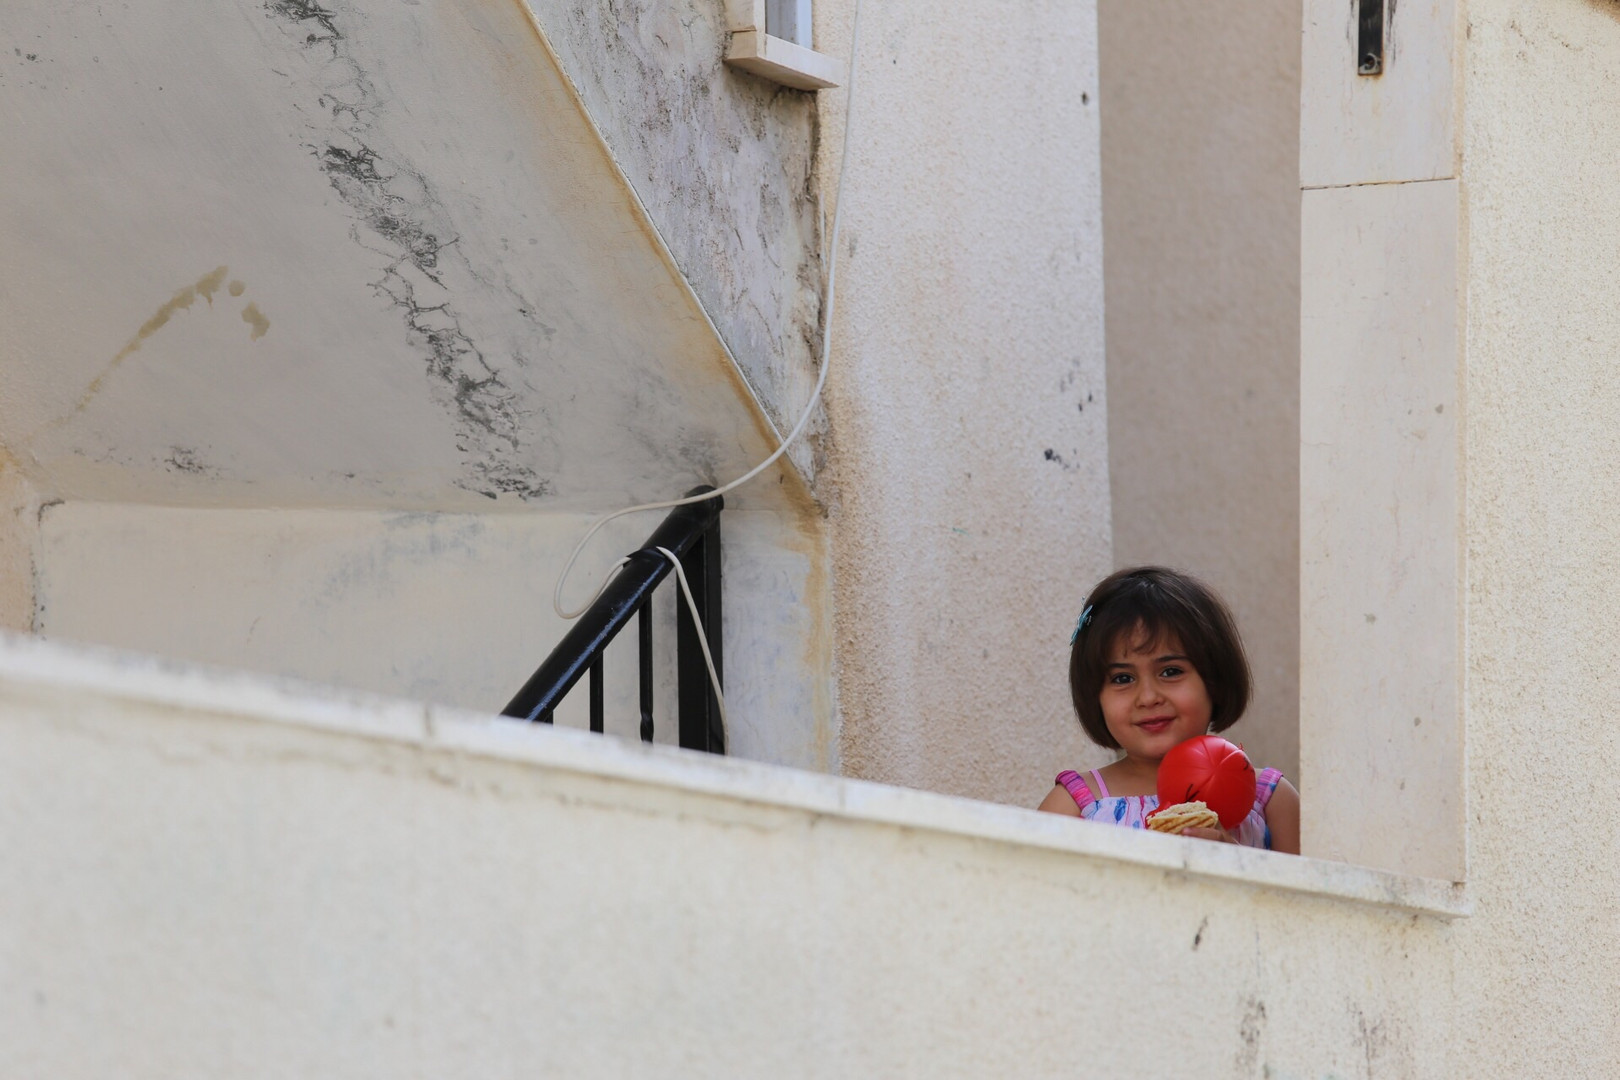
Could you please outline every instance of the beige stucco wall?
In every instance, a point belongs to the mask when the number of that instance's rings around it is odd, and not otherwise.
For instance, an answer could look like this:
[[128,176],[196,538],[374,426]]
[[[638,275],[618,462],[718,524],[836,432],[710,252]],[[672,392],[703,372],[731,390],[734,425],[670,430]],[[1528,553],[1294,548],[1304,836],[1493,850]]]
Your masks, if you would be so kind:
[[1620,160],[1620,4],[1562,0],[1534,5],[1470,0],[1460,34],[1464,95],[1461,131],[1467,238],[1466,495],[1467,546],[1465,687],[1469,814],[1469,866],[1481,920],[1514,932],[1512,947],[1459,968],[1459,987],[1470,1002],[1489,1000],[1492,984],[1507,983],[1530,995],[1535,1007],[1468,1015],[1469,1047],[1499,1055],[1501,1075],[1615,1075],[1620,1069],[1620,937],[1612,915],[1620,906],[1620,869],[1607,795],[1620,762],[1620,733],[1612,720],[1609,686],[1620,655],[1614,600],[1620,593],[1616,523],[1620,521],[1620,305],[1620,209],[1615,162]]
[[[1216,1077],[1414,1077],[1527,1075],[1466,1068],[1451,1000],[1458,924],[1401,904],[1454,905],[1450,894],[1279,855],[1126,831],[1008,808],[392,703],[309,696],[256,682],[3,644],[0,656],[0,958],[0,1073],[9,1076],[556,1076],[1145,1075]],[[1156,1003],[1199,1001],[1167,1024]]]
[[[1437,0],[1397,7],[1397,53],[1384,83],[1354,82],[1305,102],[1322,126],[1303,160],[1307,257],[1306,370],[1341,371],[1332,395],[1307,393],[1305,505],[1305,589],[1307,784],[1343,763],[1334,798],[1307,803],[1307,848],[1383,864],[1415,855],[1435,872],[1466,874],[1475,913],[1456,924],[1455,999],[1453,1076],[1613,1075],[1620,1067],[1620,937],[1610,916],[1620,898],[1620,876],[1603,797],[1620,756],[1606,689],[1620,646],[1613,627],[1617,394],[1613,362],[1620,326],[1611,295],[1620,236],[1612,167],[1620,146],[1620,8],[1577,0],[1535,6],[1473,0],[1462,10]],[[1312,9],[1327,45],[1344,42],[1342,6],[1323,2]],[[1429,99],[1455,69],[1460,122]],[[1321,131],[1355,131],[1360,154],[1334,149]],[[1424,697],[1442,708],[1418,726],[1402,707]],[[1346,258],[1314,260],[1333,280],[1313,281],[1313,258],[1336,244]],[[1320,48],[1321,63],[1349,64],[1349,49]],[[1334,430],[1361,444],[1335,445]]]
[[[830,492],[843,758],[848,774],[1025,805],[1039,801],[1057,771],[1096,759],[1072,718],[1066,687],[1067,644],[1084,590],[1109,566],[1109,522],[1103,358],[1095,13],[1091,2],[1034,2],[1016,8],[868,1],[863,10],[828,402],[835,490]],[[846,95],[822,93],[823,190],[835,182]],[[848,55],[851,3],[817,3],[817,45],[834,56]]]
[[[1300,1078],[1610,1076],[1620,1072],[1620,873],[1609,785],[1620,755],[1606,687],[1620,651],[1611,610],[1620,582],[1614,559],[1618,317],[1610,298],[1620,221],[1611,190],[1620,129],[1620,18],[1612,3],[1554,0],[1530,11],[1504,0],[1472,0],[1458,31],[1462,102],[1459,208],[1454,293],[1465,290],[1457,395],[1463,451],[1455,460],[1467,573],[1454,625],[1459,672],[1466,751],[1436,783],[1467,783],[1468,884],[1460,891],[1321,863],[1152,836],[746,763],[710,760],[401,705],[289,694],[243,678],[212,679],[144,662],[83,660],[34,643],[0,645],[0,989],[0,1074],[64,1076],[523,1073],[631,1075],[1069,1074]],[[1390,679],[1422,686],[1406,655],[1386,651]],[[1151,1004],[1199,1000],[1165,1025]],[[1335,809],[1350,830],[1362,815],[1352,794]],[[1412,229],[1389,233],[1388,245],[1431,242]],[[1363,627],[1432,614],[1421,604]],[[877,605],[904,648],[908,625]],[[1369,228],[1402,220],[1373,207]],[[1334,187],[1407,188],[1342,179]]]
[[1234,734],[1256,758],[1298,779],[1299,194],[1300,5],[1297,0],[1215,4],[1193,0],[1099,0],[1110,478],[1115,565],[1161,563],[1190,570],[1212,583],[1235,609],[1256,678],[1253,704]]

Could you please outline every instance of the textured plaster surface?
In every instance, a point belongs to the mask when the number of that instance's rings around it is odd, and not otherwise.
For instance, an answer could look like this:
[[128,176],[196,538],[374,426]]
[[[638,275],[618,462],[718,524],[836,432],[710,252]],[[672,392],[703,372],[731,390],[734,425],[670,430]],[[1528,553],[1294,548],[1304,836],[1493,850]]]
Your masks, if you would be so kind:
[[[70,503],[47,509],[40,544],[37,631],[52,639],[95,643],[484,711],[498,712],[569,629],[552,611],[551,590],[563,561],[590,519],[565,513],[464,515],[346,511],[220,510]],[[827,692],[830,648],[824,548],[817,521],[768,511],[727,510],[722,521],[725,604],[723,643],[729,754],[826,771],[836,767],[836,744]],[[658,742],[676,742],[675,583],[671,579],[655,593],[655,729]],[[626,740],[639,738],[637,635],[633,627],[610,646],[605,661],[607,731]],[[564,602],[580,604],[619,554],[638,548],[660,517],[645,513],[610,524],[577,565]],[[558,723],[587,728],[587,689],[582,685],[564,701]]]
[[1301,636],[1302,766],[1314,803],[1304,820],[1303,849],[1313,855],[1456,880],[1465,874],[1459,697],[1460,479],[1458,465],[1458,183],[1444,181],[1305,191],[1301,379],[1301,594],[1307,616]]
[[[611,508],[741,473],[771,446],[769,426],[520,4],[510,0],[401,4],[353,0],[244,0],[201,7],[171,2],[126,8],[32,2],[8,5],[0,58],[0,113],[7,150],[0,160],[0,299],[3,444],[39,490],[52,497],[201,504],[355,506],[446,509]],[[782,210],[778,240],[801,227],[803,210]],[[765,226],[749,229],[763,260]]]
[[[383,702],[290,694],[238,676],[215,681],[137,661],[71,664],[43,646],[5,646],[0,665],[0,840],[9,856],[0,894],[0,1073],[64,1077],[507,1074],[597,1076],[1071,1075],[1079,1053],[1095,1075],[1301,1078],[1511,1075],[1458,1068],[1453,991],[1460,921],[1208,876],[1194,866],[1251,862],[1262,880],[1280,866],[1338,881],[1345,869],[870,785]],[[1143,1003],[1194,998],[1200,1004],[1170,1024]],[[1104,847],[1128,840],[1141,858],[1107,857]]]
[[[999,8],[907,2],[867,3],[862,18],[828,409],[834,449],[834,553],[843,761],[849,775],[1026,805],[1038,803],[1058,771],[1098,760],[1073,719],[1066,683],[1067,645],[1084,591],[1108,569],[1110,539],[1103,352],[1095,10],[1091,3],[1023,2],[1015,19]],[[850,4],[817,3],[816,42],[834,56],[848,56]],[[840,146],[845,91],[822,93],[824,147]],[[836,152],[830,152],[823,183],[836,180]]]
[[[1620,875],[1611,792],[1620,752],[1610,690],[1620,657],[1615,601],[1620,589],[1620,305],[1620,210],[1615,162],[1620,159],[1620,4],[1565,0],[1534,5],[1472,0],[1467,6],[1463,176],[1468,239],[1467,398],[1467,710],[1470,876],[1479,911],[1460,939],[1471,960],[1459,968],[1467,1008],[1459,1028],[1469,1076],[1620,1075]],[[1503,985],[1514,987],[1515,1009],[1495,1009]]]
[[1257,759],[1299,780],[1299,190],[1300,6],[1296,0],[1238,4],[1104,0],[1098,6],[1107,323],[1110,481],[1115,565],[1160,563],[1188,569],[1212,583],[1234,608],[1253,666],[1255,697],[1245,718],[1231,733]]
[[[821,343],[821,206],[814,182],[817,122],[815,97],[724,66],[725,0],[528,0],[591,116],[696,293],[780,431],[791,429],[814,382],[814,357]],[[795,461],[810,469],[812,454],[794,453]]]

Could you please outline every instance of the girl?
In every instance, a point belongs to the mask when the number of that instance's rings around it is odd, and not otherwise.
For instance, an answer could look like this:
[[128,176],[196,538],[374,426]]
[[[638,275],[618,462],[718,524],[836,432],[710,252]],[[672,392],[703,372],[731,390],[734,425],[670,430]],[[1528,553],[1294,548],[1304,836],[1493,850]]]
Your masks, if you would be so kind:
[[[1156,566],[1119,570],[1099,584],[1087,599],[1071,646],[1070,681],[1072,699],[1082,727],[1095,743],[1123,753],[1117,761],[1084,777],[1065,770],[1039,810],[1143,829],[1146,815],[1157,808],[1156,784],[1159,765],[1168,750],[1190,737],[1227,730],[1241,717],[1250,697],[1249,667],[1235,624],[1226,606],[1210,588],[1190,576]],[[1232,834],[1222,828],[1188,829],[1184,835],[1298,854],[1300,802],[1297,789],[1272,768],[1258,772],[1256,806]]]

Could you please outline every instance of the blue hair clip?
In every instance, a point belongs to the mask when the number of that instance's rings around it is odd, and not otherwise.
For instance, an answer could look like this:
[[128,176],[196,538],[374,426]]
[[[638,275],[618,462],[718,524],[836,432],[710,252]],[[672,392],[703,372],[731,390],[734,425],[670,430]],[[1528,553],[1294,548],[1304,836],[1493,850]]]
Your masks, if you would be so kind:
[[1087,627],[1091,622],[1093,610],[1093,605],[1089,605],[1085,607],[1078,620],[1074,631],[1071,635],[1070,642],[1071,646],[1076,642],[1081,631]]

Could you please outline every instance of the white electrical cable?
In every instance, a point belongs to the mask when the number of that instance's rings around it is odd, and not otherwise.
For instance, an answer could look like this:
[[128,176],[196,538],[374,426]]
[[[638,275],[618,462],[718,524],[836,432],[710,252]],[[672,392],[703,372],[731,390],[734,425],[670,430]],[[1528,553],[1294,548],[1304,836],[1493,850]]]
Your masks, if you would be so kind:
[[[695,628],[716,700],[723,730],[730,730],[725,709],[724,698],[720,680],[714,664],[705,628],[679,558],[669,549],[660,546],[652,549],[663,555],[670,563],[677,578],[680,591],[684,597]],[[630,555],[619,559],[608,571],[608,578],[630,560]]]
[[729,731],[721,685],[711,654],[705,629],[679,558],[667,548],[657,546],[656,550],[669,560],[677,577],[680,589],[684,596],[696,631],[696,635],[704,657],[715,696],[723,731]]
[[[835,197],[822,343],[817,380],[803,412],[795,426],[772,454],[739,478],[708,492],[673,500],[637,505],[608,514],[594,522],[574,548],[557,580],[553,593],[553,607],[557,615],[567,621],[578,617],[594,603],[627,559],[622,559],[610,569],[595,593],[578,608],[570,611],[563,608],[561,596],[564,585],[581,551],[600,528],[618,517],[641,511],[672,508],[720,496],[742,485],[776,462],[805,429],[820,398],[828,372],[836,294],[836,279],[839,251],[838,241],[844,204],[843,191],[849,156],[850,119],[855,92],[861,0],[854,1],[842,147]],[[680,583],[686,587],[683,574]]]

